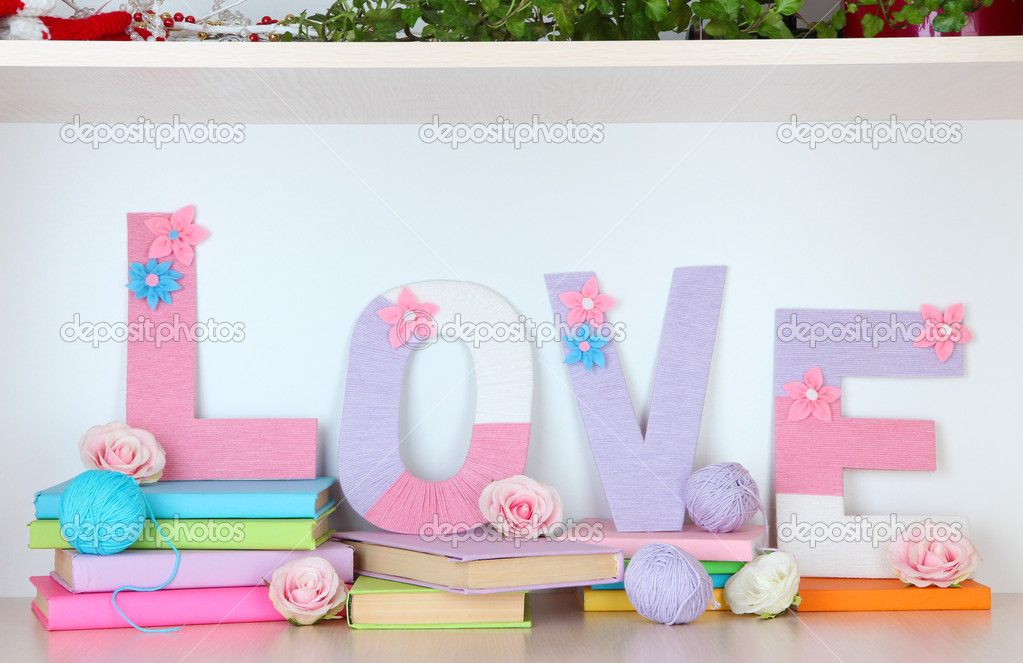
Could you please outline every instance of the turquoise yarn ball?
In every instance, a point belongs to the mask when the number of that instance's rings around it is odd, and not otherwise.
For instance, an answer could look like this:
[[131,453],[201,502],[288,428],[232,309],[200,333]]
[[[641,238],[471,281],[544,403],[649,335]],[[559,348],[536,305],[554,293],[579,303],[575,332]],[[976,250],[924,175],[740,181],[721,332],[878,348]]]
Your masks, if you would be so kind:
[[59,519],[61,534],[75,549],[82,553],[106,555],[122,551],[137,541],[141,536],[146,518],[146,502],[136,481],[124,474],[108,470],[89,470],[75,477],[64,490],[61,498]]

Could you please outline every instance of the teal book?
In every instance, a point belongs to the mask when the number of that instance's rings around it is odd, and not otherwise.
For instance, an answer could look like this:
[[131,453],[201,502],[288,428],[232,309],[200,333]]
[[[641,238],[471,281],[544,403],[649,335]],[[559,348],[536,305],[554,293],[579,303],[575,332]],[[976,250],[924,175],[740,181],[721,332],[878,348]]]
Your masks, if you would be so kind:
[[[237,480],[163,481],[140,486],[157,519],[317,519],[335,506],[328,489],[337,481],[330,476],[305,480]],[[61,496],[70,480],[35,493],[36,520],[54,520],[59,518]]]
[[356,629],[402,629],[528,628],[532,625],[527,592],[511,592],[480,594],[461,594],[366,576],[359,576],[350,591],[346,611],[349,625]]

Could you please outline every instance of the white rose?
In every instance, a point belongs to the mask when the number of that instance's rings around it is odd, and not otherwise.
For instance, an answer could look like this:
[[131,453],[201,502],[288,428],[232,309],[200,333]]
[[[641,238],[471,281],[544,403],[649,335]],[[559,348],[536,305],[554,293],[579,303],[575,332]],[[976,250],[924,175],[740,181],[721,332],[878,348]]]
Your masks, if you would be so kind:
[[794,556],[786,552],[775,552],[760,555],[745,565],[727,581],[724,590],[724,598],[734,614],[745,614],[754,613],[764,617],[772,617],[784,611],[792,605],[798,605],[799,572]]

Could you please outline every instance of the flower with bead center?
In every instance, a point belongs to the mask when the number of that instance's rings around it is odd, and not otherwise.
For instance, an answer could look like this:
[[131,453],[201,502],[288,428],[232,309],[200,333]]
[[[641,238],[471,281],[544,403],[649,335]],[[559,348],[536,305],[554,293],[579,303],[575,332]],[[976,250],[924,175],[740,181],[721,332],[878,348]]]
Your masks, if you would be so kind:
[[125,285],[135,293],[136,299],[146,299],[150,307],[155,310],[159,301],[172,304],[170,293],[182,289],[176,281],[182,277],[182,273],[169,269],[173,261],[169,260],[159,263],[154,259],[149,259],[146,264],[136,262],[129,265],[129,283]]
[[150,247],[149,258],[161,258],[173,254],[175,258],[186,265],[190,265],[194,258],[194,251],[192,247],[206,238],[208,234],[206,230],[193,222],[194,216],[194,206],[188,206],[175,212],[169,217],[162,217],[156,216],[146,219],[145,224],[156,237]]
[[591,277],[585,282],[580,291],[570,291],[562,292],[559,296],[560,301],[568,308],[567,322],[569,326],[573,327],[581,323],[591,322],[598,325],[604,324],[605,318],[604,313],[615,303],[613,298],[600,293],[595,277]]
[[788,421],[802,421],[811,416],[822,421],[832,421],[831,405],[840,397],[841,391],[835,387],[825,385],[820,367],[813,367],[805,372],[803,382],[791,382],[783,385],[783,389],[792,400],[787,417]]
[[602,367],[605,365],[605,358],[603,353],[600,349],[606,344],[608,339],[604,338],[600,331],[592,328],[588,323],[584,323],[567,337],[565,341],[569,351],[563,363],[568,364],[581,362],[587,370],[592,370],[594,365]]
[[955,345],[965,343],[973,339],[970,331],[963,323],[963,305],[959,303],[952,306],[943,312],[933,306],[924,305],[920,308],[924,324],[918,335],[914,340],[914,346],[922,348],[933,348],[938,358],[939,362],[944,363],[952,354]]

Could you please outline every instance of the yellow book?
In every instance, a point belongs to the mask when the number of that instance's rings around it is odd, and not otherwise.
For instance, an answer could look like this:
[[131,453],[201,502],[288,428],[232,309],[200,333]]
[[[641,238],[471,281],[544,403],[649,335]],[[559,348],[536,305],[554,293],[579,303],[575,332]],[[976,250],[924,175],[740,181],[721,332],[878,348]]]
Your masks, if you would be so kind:
[[[588,587],[578,588],[577,595],[584,611],[591,612],[622,611],[635,611],[624,590],[595,590]],[[725,602],[723,588],[715,588],[713,592],[714,600],[719,603],[721,607],[715,608],[713,602],[709,605],[708,610],[730,610]]]

